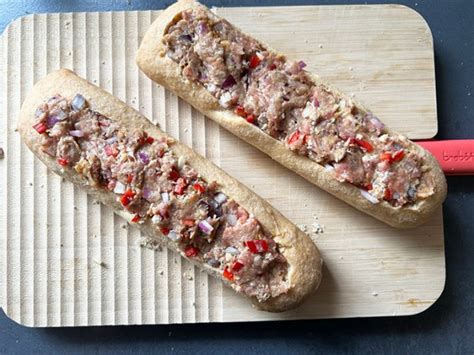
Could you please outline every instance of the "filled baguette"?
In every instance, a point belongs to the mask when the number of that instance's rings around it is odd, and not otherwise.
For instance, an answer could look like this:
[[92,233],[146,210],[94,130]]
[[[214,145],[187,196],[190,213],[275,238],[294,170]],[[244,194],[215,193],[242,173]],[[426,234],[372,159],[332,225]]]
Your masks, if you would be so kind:
[[267,154],[272,158],[328,192],[358,209],[394,227],[407,228],[422,224],[443,201],[447,190],[445,178],[436,160],[428,151],[388,128],[376,117],[359,103],[323,82],[320,78],[304,70],[305,63],[289,61],[265,44],[245,34],[227,21],[217,16],[204,6],[192,0],[181,0],[163,11],[148,30],[141,44],[136,58],[138,66],[149,78],[171,90],[228,130]]
[[322,260],[318,251],[311,239],[266,202],[209,161],[163,132],[143,116],[113,96],[67,70],[59,70],[48,75],[37,83],[22,105],[18,128],[24,142],[49,169],[84,189],[95,198],[116,211],[137,227],[146,235],[175,251],[249,298],[260,309],[273,312],[284,311],[295,307],[320,284]]

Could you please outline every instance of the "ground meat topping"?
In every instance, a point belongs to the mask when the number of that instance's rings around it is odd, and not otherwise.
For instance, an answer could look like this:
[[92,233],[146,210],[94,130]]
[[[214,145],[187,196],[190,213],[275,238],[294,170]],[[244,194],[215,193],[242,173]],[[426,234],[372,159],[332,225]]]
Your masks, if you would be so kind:
[[258,221],[241,206],[221,192],[217,183],[205,181],[182,157],[177,157],[170,148],[172,142],[166,139],[155,139],[142,130],[127,130],[108,118],[90,109],[86,100],[79,94],[70,100],[57,94],[37,109],[33,127],[42,137],[41,146],[44,152],[56,159],[57,163],[65,168],[73,169],[91,185],[108,190],[116,194],[118,203],[131,214],[131,223],[149,223],[176,244],[179,251],[188,258],[197,259],[220,272],[236,290],[261,301],[288,292],[287,272],[288,264],[275,242],[261,227]]
[[410,143],[405,137],[388,133],[384,125],[372,114],[356,106],[350,99],[337,96],[327,87],[315,84],[304,69],[306,63],[290,61],[270,51],[254,39],[245,35],[225,20],[203,9],[185,10],[168,26],[163,41],[167,49],[167,55],[179,65],[185,77],[204,86],[208,92],[217,98],[221,106],[232,110],[239,116],[285,144],[287,148],[324,166],[333,173],[336,179],[359,187],[363,196],[374,204],[384,200],[397,208],[434,194],[434,183],[430,178],[423,157],[410,149]]

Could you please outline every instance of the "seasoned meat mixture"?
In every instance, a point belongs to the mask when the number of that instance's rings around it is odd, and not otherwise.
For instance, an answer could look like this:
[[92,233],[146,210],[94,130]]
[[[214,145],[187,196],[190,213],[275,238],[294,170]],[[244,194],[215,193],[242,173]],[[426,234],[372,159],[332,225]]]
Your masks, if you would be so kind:
[[222,274],[236,290],[261,301],[280,295],[288,290],[287,270],[288,264],[275,242],[261,227],[258,221],[241,206],[221,192],[217,183],[205,181],[183,158],[175,155],[169,147],[172,142],[165,139],[155,139],[142,130],[131,131],[120,127],[116,122],[90,109],[84,97],[78,94],[70,100],[59,95],[52,97],[37,109],[33,128],[42,136],[42,150],[56,159],[58,164],[66,168],[73,169],[91,185],[114,193],[122,206],[132,214],[132,223],[151,223],[162,235],[175,243],[178,250],[189,259],[197,258]]
[[262,44],[243,34],[228,22],[202,9],[191,9],[182,12],[167,28],[164,40],[168,56],[180,66],[184,77],[205,87],[209,93],[218,99],[221,106],[232,110],[239,116],[285,144],[287,148],[324,166],[340,181],[352,184],[360,188],[362,195],[374,204],[384,200],[397,208],[434,194],[434,183],[426,172],[427,168],[422,157],[416,152],[409,149],[410,143],[404,136],[389,133],[379,119],[369,112],[363,111],[353,104],[349,98],[340,98],[324,86],[315,84],[303,68],[307,65],[302,61],[293,62],[266,49]]

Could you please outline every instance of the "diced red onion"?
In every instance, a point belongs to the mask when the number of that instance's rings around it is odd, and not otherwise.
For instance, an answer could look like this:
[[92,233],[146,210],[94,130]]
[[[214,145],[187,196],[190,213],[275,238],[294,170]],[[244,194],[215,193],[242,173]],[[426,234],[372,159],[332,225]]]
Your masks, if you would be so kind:
[[228,75],[227,77],[221,85],[221,88],[225,90],[235,85],[236,83],[235,79],[234,78],[232,75]]
[[144,164],[148,164],[150,161],[148,153],[144,152],[145,151],[140,151],[138,154],[138,155],[140,159]]
[[220,205],[227,201],[227,196],[223,193],[219,192],[221,193],[219,193],[214,196],[214,200]]
[[73,109],[73,110],[77,111],[81,110],[86,107],[86,103],[85,99],[82,95],[78,94],[76,94],[72,100],[71,102],[71,106]]
[[208,234],[212,232],[214,228],[205,220],[203,220],[199,222],[198,226],[202,232]]
[[317,108],[320,106],[319,100],[315,97],[314,97],[312,102],[314,107]]
[[234,214],[228,214],[226,217],[226,219],[229,224],[229,225],[234,226],[236,225],[237,221],[237,216]]
[[370,120],[374,127],[380,130],[383,130],[385,126],[377,117],[373,116],[372,117]]
[[59,121],[57,117],[53,115],[49,116],[48,116],[47,120],[47,124],[48,128],[51,128]]
[[84,132],[81,130],[72,130],[68,133],[72,136],[75,137],[84,137]]
[[164,202],[166,203],[170,201],[170,198],[168,193],[167,192],[163,192],[162,194],[161,192],[161,196],[163,201]]
[[205,22],[200,22],[197,27],[197,31],[199,35],[204,35],[208,33],[209,32],[209,28]]
[[54,117],[55,115],[57,119],[61,121],[67,118],[68,115],[62,110],[60,108],[56,113],[55,111]]
[[180,238],[178,234],[173,230],[172,230],[168,233],[167,237],[173,241],[177,242]]
[[236,255],[238,254],[238,250],[235,248],[230,246],[225,249],[225,253],[231,254],[232,255]]
[[371,194],[365,190],[361,189],[360,188],[361,195],[365,198],[370,202],[373,204],[378,204],[380,201]]
[[113,136],[109,138],[106,141],[107,145],[108,143],[109,145],[114,143],[117,142],[118,139],[117,136]]
[[180,40],[188,42],[192,42],[192,36],[188,34],[183,34],[185,35],[180,35],[179,38]]
[[149,188],[145,186],[142,191],[143,197],[148,200],[152,197],[152,192]]
[[126,189],[126,186],[122,183],[119,181],[117,181],[113,192],[117,194],[121,194],[125,193]]
[[302,69],[306,67],[307,65],[304,61],[300,60],[298,63],[300,69]]

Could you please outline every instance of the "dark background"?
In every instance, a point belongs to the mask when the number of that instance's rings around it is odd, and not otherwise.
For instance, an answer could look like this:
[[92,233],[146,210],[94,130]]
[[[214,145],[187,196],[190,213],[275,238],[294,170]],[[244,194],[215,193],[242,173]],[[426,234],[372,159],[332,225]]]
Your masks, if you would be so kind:
[[[419,315],[407,317],[359,319],[224,324],[175,325],[46,329],[30,329],[16,324],[0,312],[0,353],[63,352],[120,352],[233,353],[255,352],[262,353],[411,353],[474,354],[474,256],[474,211],[474,177],[448,177],[449,193],[444,208],[447,274],[446,287],[441,297],[431,308]],[[412,7],[422,14],[431,28],[434,37],[439,121],[439,139],[474,138],[474,4],[473,0],[427,0],[409,1],[383,0],[369,1],[347,0],[280,1],[225,0],[221,1],[202,1],[208,5],[218,6],[359,4],[370,3],[399,3]],[[31,13],[85,11],[138,10],[161,9],[169,5],[174,1],[125,0],[119,1],[33,1],[0,0],[0,30],[17,17]]]

